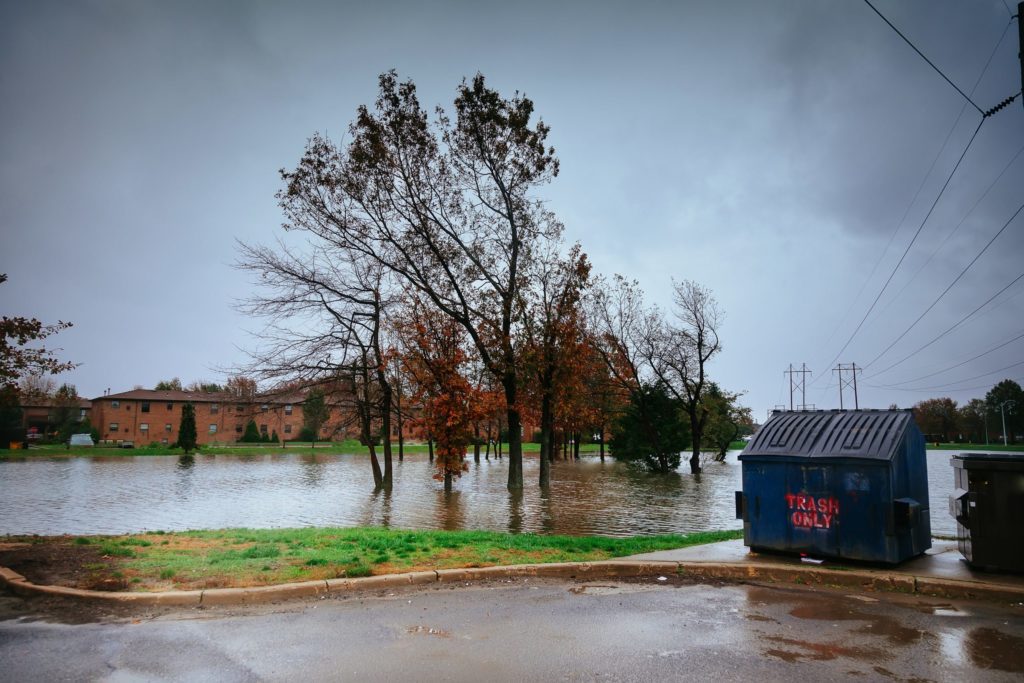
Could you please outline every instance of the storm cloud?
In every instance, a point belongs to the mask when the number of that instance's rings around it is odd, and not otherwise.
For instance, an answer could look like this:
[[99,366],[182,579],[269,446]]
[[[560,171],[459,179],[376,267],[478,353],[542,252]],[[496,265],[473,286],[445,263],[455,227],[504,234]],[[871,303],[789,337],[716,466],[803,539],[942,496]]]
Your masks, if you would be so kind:
[[[341,141],[358,105],[374,101],[377,74],[392,68],[417,83],[423,103],[450,105],[459,80],[480,71],[502,92],[525,91],[551,129],[563,171],[543,196],[600,271],[638,278],[652,302],[668,306],[671,279],[692,278],[713,289],[728,315],[713,376],[729,390],[745,390],[756,417],[789,399],[783,369],[805,361],[816,373],[807,401],[821,408],[838,407],[838,391],[828,365],[852,334],[918,228],[982,117],[862,2],[399,3],[111,2],[4,2],[0,11],[0,270],[11,278],[0,290],[3,311],[76,323],[57,338],[62,357],[82,364],[66,377],[88,396],[172,377],[220,379],[215,369],[239,362],[258,324],[232,309],[254,286],[232,267],[237,241],[270,242],[280,233],[277,169],[294,166],[308,137],[318,131]],[[1024,111],[1019,100],[988,119],[872,314],[837,361],[868,366],[861,378],[861,406],[884,407],[944,394],[965,401],[1005,377],[1024,378],[1024,340],[951,370],[908,382],[964,360],[1024,332],[1024,279],[966,324],[888,372],[876,373],[935,337],[1024,271],[1024,215],[1017,218],[939,304],[890,351],[871,363],[942,292],[1024,201],[1024,154],[1006,167],[1024,145]],[[1002,0],[967,2],[878,2],[879,9],[984,110],[1021,89],[1016,28]]]

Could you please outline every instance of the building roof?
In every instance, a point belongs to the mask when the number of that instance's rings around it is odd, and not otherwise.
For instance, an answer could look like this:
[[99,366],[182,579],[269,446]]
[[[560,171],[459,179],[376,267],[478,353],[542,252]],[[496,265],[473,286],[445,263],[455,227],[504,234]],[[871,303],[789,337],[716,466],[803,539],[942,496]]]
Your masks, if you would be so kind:
[[889,460],[896,454],[908,428],[914,425],[911,410],[866,410],[787,411],[775,413],[744,450],[741,456],[781,456],[819,458],[840,458],[844,457]]
[[[246,402],[233,394],[225,392],[209,392],[166,390],[136,389],[129,391],[97,397],[93,401],[108,400],[134,400],[156,402],[228,403]],[[291,392],[282,394],[270,393],[257,395],[253,398],[252,403],[297,404],[304,402],[304,396],[300,393]]]
[[180,402],[225,403],[234,401],[235,397],[231,394],[221,392],[215,393],[169,390],[134,389],[129,391],[97,397],[92,401],[111,400],[136,400],[158,402]]
[[[21,403],[21,408],[51,408],[62,407],[53,399],[46,399],[41,401],[37,400]],[[91,406],[91,400],[80,398],[75,401],[75,407],[82,409],[89,409]]]

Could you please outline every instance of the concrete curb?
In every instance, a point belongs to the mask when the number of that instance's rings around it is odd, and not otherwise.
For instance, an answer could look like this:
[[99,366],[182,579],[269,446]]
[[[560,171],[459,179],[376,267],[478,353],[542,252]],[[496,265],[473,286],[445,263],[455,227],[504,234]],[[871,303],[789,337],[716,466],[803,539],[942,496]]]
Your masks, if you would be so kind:
[[535,577],[573,579],[595,579],[641,577],[675,574],[700,581],[767,582],[854,588],[859,590],[913,593],[949,598],[980,599],[1024,602],[1024,586],[915,576],[896,572],[861,570],[840,570],[761,563],[733,563],[609,560],[590,562],[533,564],[425,571],[347,579],[343,578],[255,587],[143,593],[94,591],[59,586],[37,585],[8,568],[0,567],[0,584],[19,596],[49,596],[140,605],[185,606],[230,605],[269,603],[319,595],[388,589],[412,585],[469,583],[504,578]]

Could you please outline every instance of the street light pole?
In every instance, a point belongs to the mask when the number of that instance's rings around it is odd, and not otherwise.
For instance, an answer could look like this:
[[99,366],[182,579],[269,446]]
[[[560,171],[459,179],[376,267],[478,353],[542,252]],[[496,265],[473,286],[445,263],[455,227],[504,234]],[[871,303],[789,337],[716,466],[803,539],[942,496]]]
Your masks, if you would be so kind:
[[1008,445],[1006,426],[1005,417],[1005,409],[1008,405],[1012,408],[1016,404],[1015,400],[1006,400],[1001,403],[1000,406],[1002,421],[1003,436],[1004,446]]

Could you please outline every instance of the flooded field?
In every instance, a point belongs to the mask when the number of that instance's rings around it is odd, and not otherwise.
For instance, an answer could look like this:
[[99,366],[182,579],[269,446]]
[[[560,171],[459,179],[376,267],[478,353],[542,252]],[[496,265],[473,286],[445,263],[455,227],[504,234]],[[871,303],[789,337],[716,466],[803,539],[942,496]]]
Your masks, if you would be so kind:
[[[615,461],[588,456],[577,462],[554,462],[550,491],[542,492],[536,485],[538,460],[528,456],[523,464],[527,485],[520,495],[506,490],[507,460],[469,461],[469,469],[449,495],[431,477],[431,466],[425,455],[407,456],[403,463],[395,462],[395,481],[392,493],[373,493],[369,459],[363,456],[284,453],[255,456],[149,456],[97,458],[44,458],[0,460],[0,534],[96,534],[236,527],[356,526],[365,525],[428,529],[481,529],[501,531],[620,536],[742,528],[734,516],[734,491],[741,487],[738,451],[731,451],[725,463],[710,463],[698,478],[685,473],[662,476],[636,472]],[[953,535],[956,527],[946,508],[952,485],[951,452],[933,451],[928,458],[933,534]]]

